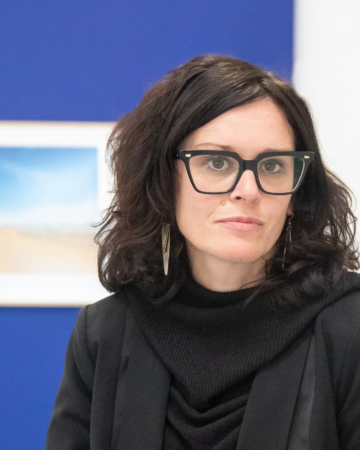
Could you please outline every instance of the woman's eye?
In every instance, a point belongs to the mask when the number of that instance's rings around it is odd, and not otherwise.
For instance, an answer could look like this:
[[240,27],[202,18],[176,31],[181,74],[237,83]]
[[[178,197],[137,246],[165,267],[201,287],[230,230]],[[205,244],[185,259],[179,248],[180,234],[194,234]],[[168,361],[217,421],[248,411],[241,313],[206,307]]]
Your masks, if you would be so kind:
[[224,158],[218,157],[214,158],[212,158],[212,159],[208,161],[208,163],[211,169],[216,170],[226,169],[228,165],[227,161]]
[[273,162],[269,162],[265,164],[265,168],[266,170],[271,172],[276,171],[276,170],[278,167],[279,166],[275,163]]
[[217,169],[222,169],[224,167],[225,161],[221,158],[215,158],[209,163],[212,168]]
[[279,172],[282,168],[282,164],[278,161],[273,160],[269,160],[262,163],[261,170],[268,173],[275,173]]

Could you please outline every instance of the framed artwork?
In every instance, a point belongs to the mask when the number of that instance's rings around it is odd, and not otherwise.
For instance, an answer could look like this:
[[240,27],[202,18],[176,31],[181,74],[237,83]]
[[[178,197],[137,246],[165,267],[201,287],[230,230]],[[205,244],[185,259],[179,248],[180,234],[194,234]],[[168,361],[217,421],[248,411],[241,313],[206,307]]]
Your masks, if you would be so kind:
[[103,210],[110,204],[112,183],[105,161],[105,152],[107,140],[112,128],[113,123],[9,122],[0,122],[0,305],[16,306],[80,306],[100,299],[108,294],[98,281],[97,272],[97,248],[94,239]]

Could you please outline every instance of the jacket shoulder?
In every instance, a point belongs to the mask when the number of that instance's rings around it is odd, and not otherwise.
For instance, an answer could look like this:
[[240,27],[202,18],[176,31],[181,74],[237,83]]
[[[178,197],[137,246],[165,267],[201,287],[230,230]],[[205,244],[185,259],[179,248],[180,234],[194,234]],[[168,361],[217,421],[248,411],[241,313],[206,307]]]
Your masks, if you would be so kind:
[[360,290],[356,289],[342,296],[334,303],[322,311],[316,320],[315,333],[317,391],[322,393],[323,403],[317,413],[322,414],[325,409],[329,410],[329,399],[333,397],[333,401],[336,409],[336,423],[339,439],[339,448],[354,449],[360,448],[360,431],[359,427],[360,415],[359,397],[360,389]]
[[78,337],[84,342],[86,342],[86,346],[94,362],[95,361],[99,351],[106,349],[109,350],[113,347],[121,348],[129,307],[126,291],[124,289],[117,293],[112,295],[92,304],[86,306],[80,310],[74,330],[74,339]]
[[341,297],[333,304],[326,308],[321,312],[316,320],[315,327],[315,339],[318,356],[322,355],[320,359],[324,364],[328,364],[334,381],[338,386],[345,383],[345,377],[349,379],[345,384],[350,385],[350,380],[353,376],[359,378],[360,374],[360,291],[354,291]]
[[86,311],[87,319],[90,323],[99,327],[103,326],[106,322],[108,324],[115,321],[121,320],[125,312],[128,305],[128,298],[125,289],[123,289],[119,292],[111,295],[94,303],[88,305],[84,308]]
[[47,438],[46,449],[69,449],[110,448],[112,432],[112,419],[114,415],[115,396],[122,353],[123,338],[128,311],[125,291],[82,308],[78,316],[76,324],[70,339],[65,358],[65,368],[55,404]]
[[355,290],[342,296],[335,302],[323,310],[318,316],[316,321],[323,331],[325,335],[348,336],[357,331],[360,325],[360,290]]

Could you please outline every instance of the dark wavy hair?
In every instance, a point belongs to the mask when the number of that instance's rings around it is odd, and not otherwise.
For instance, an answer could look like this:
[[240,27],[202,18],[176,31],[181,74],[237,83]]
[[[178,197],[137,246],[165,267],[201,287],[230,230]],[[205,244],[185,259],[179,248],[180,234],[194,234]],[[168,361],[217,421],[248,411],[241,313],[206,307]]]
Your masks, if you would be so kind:
[[[259,281],[256,293],[265,293],[277,304],[298,302],[302,298],[313,297],[328,290],[339,280],[344,269],[357,270],[360,266],[355,242],[356,219],[351,209],[352,193],[338,178],[325,167],[321,157],[310,112],[305,102],[291,86],[275,75],[243,61],[228,57],[208,55],[198,57],[173,70],[146,93],[139,105],[116,124],[108,143],[109,162],[114,175],[114,197],[101,223],[96,238],[99,245],[98,264],[100,281],[107,290],[115,293],[126,283],[137,282],[153,293],[155,298],[165,300],[172,297],[189,275],[190,269],[184,240],[176,223],[175,212],[174,153],[181,141],[192,132],[230,109],[267,97],[281,108],[294,132],[296,150],[316,152],[301,188],[293,196],[292,244],[287,246],[285,264],[282,268],[284,248],[286,244],[286,224],[281,234],[272,257],[265,265],[265,277]],[[161,243],[161,230],[164,223],[171,224],[171,245],[169,274],[164,276]]]

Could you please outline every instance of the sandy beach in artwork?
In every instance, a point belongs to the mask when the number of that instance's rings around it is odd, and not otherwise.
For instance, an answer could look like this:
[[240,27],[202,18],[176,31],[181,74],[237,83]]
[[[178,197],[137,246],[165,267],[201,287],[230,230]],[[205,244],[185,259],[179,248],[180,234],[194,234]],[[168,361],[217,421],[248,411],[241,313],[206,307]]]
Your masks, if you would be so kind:
[[95,232],[58,232],[54,230],[30,230],[9,227],[5,228],[0,228],[0,273],[96,273],[97,269],[96,264],[97,246],[93,241]]

